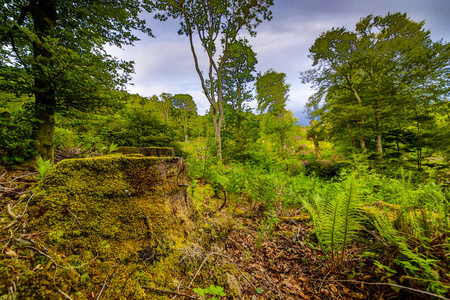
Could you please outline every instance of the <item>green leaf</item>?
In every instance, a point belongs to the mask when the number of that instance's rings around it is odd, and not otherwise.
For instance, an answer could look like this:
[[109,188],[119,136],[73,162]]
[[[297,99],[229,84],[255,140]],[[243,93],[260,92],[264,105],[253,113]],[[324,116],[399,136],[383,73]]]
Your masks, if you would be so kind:
[[205,290],[201,288],[194,288],[193,292],[194,290],[194,292],[202,297],[205,297]]
[[256,289],[256,291],[258,294],[262,294],[263,293],[263,289],[259,287]]

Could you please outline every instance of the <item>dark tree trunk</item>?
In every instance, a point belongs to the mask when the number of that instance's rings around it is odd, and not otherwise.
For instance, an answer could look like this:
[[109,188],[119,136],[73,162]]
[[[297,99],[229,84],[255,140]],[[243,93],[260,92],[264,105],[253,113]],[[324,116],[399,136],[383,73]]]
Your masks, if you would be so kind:
[[33,67],[34,74],[35,102],[35,115],[38,120],[34,134],[35,148],[44,161],[49,160],[53,162],[55,123],[55,108],[56,104],[55,91],[48,73],[44,71],[47,67],[51,67],[52,52],[46,46],[46,38],[50,37],[57,18],[56,1],[54,0],[37,1],[36,5],[32,11],[32,16],[34,24],[34,29],[39,40],[33,43],[33,53],[36,61]]

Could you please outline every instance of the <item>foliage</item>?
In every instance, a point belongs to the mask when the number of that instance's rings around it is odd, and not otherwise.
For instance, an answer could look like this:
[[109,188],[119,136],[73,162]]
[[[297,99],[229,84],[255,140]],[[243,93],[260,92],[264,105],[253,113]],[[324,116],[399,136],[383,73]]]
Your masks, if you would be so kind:
[[[200,296],[202,297],[202,299],[218,300],[219,298],[215,297],[218,296],[225,297],[226,295],[223,290],[223,287],[213,285],[212,283],[210,286],[204,289],[200,288],[194,288],[194,292]],[[210,298],[206,298],[207,296],[208,295],[214,296]]]
[[[227,103],[233,112],[238,114],[244,111],[246,102],[251,101],[253,97],[252,94],[252,90],[248,85],[255,80],[255,76],[253,75],[256,71],[255,67],[257,63],[256,55],[253,51],[252,48],[247,39],[243,38],[239,38],[230,46],[229,57],[224,66],[222,72],[223,96],[223,101]],[[240,120],[235,120],[238,125]],[[239,119],[239,114],[235,117]]]
[[344,260],[346,247],[356,235],[361,227],[361,218],[359,209],[362,204],[359,184],[355,178],[355,174],[352,174],[341,184],[337,187],[334,195],[328,198],[322,198],[319,194],[314,195],[311,202],[304,200],[304,205],[310,214],[313,221],[315,233],[319,241],[319,244],[324,253],[331,253],[331,258],[335,265],[342,264]]
[[289,85],[285,83],[286,74],[282,73],[278,73],[271,69],[266,71],[263,75],[259,74],[256,81],[256,98],[258,102],[258,109],[261,113],[268,112],[274,113],[275,115],[280,116],[285,111],[286,103],[288,99]]
[[131,0],[117,1],[113,10],[101,3],[89,1],[40,1],[23,0],[5,3],[0,10],[0,17],[3,21],[0,26],[1,60],[0,89],[22,94],[34,94],[34,115],[39,121],[34,129],[33,137],[37,142],[32,144],[44,160],[53,159],[54,118],[55,111],[72,107],[85,108],[104,99],[101,94],[126,83],[132,70],[132,64],[113,58],[105,53],[104,48],[105,44],[116,45],[131,44],[138,39],[131,31],[140,30],[151,35],[151,31],[145,27],[145,21],[137,17],[141,10],[141,1]]
[[36,154],[36,153],[32,146],[33,140],[32,136],[33,132],[33,121],[34,119],[31,112],[26,108],[10,112],[6,111],[0,114],[0,121],[2,125],[0,128],[0,164],[13,165],[22,163]]
[[176,94],[171,98],[172,109],[172,113],[174,121],[174,126],[178,133],[178,139],[183,136],[186,143],[188,140],[189,131],[192,131],[192,119],[196,117],[197,113],[197,107],[191,95],[185,94]]
[[51,161],[49,160],[45,161],[40,157],[37,162],[37,169],[40,175],[41,180],[49,170],[51,166]]
[[[222,159],[222,146],[221,131],[224,118],[223,103],[223,93],[222,72],[233,50],[233,46],[238,39],[238,34],[245,28],[252,37],[256,35],[255,29],[263,20],[271,20],[271,13],[269,9],[273,4],[273,0],[251,1],[247,0],[227,1],[204,0],[172,1],[146,1],[149,11],[157,10],[161,12],[154,17],[163,21],[169,18],[180,20],[180,28],[178,34],[185,35],[189,38],[190,46],[194,61],[196,70],[202,86],[203,91],[211,106],[211,111],[214,130],[216,149],[218,157]],[[202,49],[207,53],[207,72],[203,73],[199,61],[198,51],[195,47],[194,38],[194,33],[198,34]],[[220,39],[222,47],[220,56],[216,61],[217,45]],[[216,82],[217,88],[208,88],[207,80],[212,86]]]
[[[446,101],[449,89],[448,80],[449,50],[450,44],[441,41],[431,42],[430,32],[424,29],[424,22],[414,22],[404,14],[396,13],[384,16],[368,16],[357,22],[355,31],[350,31],[344,28],[333,29],[321,34],[310,48],[314,68],[300,74],[303,83],[310,82],[317,92],[310,98],[306,107],[310,117],[318,118],[327,125],[329,134],[335,141],[344,141],[360,152],[375,152],[378,159],[396,156],[398,162],[402,162],[402,156],[415,149],[419,172],[426,147],[436,148],[440,146],[430,144],[426,137],[439,127],[434,124],[444,111],[437,111]],[[404,139],[401,135],[409,135],[410,139]]]
[[266,138],[271,141],[275,144],[279,156],[285,156],[285,149],[293,145],[290,145],[291,138],[294,134],[293,130],[296,122],[299,120],[293,116],[291,111],[284,110],[280,116],[278,116],[272,113],[269,113],[263,116],[261,124],[261,137],[262,139]]
[[124,112],[123,119],[119,120],[112,124],[112,127],[109,133],[111,141],[115,142],[121,146],[128,146],[132,145],[137,147],[144,146],[169,146],[175,141],[175,134],[172,127],[164,123],[158,117],[154,111],[148,110],[141,106],[136,106]]
[[427,286],[427,290],[440,295],[444,295],[450,287],[450,285],[446,285],[440,282],[439,268],[436,264],[439,260],[427,257],[427,255],[419,252],[417,248],[413,249],[410,245],[410,240],[393,227],[393,224],[384,217],[376,214],[375,225],[378,231],[385,240],[396,248],[401,253],[392,261],[396,264],[400,266],[409,274],[420,281],[424,281]]
[[[163,120],[161,113],[158,110],[158,100],[149,99],[123,92],[111,92],[109,96],[114,105],[105,105],[93,112],[88,113],[80,111],[72,110],[70,114],[57,114],[57,120],[56,135],[55,139],[58,147],[80,147],[85,151],[98,151],[103,152],[109,148],[114,144],[118,146],[134,146],[138,147],[157,146],[173,146],[177,156],[184,156],[179,145],[176,141],[177,135],[175,127],[175,122],[171,115],[167,122]],[[174,109],[170,103],[169,109]],[[192,113],[196,115],[196,110]]]

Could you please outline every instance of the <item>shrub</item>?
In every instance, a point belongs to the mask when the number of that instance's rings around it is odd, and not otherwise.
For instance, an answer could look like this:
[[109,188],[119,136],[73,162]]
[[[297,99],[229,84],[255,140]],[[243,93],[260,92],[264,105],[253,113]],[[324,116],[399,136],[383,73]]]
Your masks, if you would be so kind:
[[0,119],[3,126],[0,127],[0,163],[7,165],[19,164],[36,154],[36,153],[32,146],[33,141],[32,137],[33,129],[33,120],[32,113],[27,110],[21,110],[11,113],[3,113]]

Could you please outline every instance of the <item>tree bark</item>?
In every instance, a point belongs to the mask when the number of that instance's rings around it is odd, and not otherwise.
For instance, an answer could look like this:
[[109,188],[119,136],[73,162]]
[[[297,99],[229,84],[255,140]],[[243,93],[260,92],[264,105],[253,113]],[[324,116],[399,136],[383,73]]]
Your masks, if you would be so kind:
[[38,120],[34,134],[35,148],[44,161],[49,160],[53,162],[55,125],[55,114],[56,102],[55,91],[48,73],[44,71],[47,65],[51,64],[52,54],[46,46],[46,38],[50,37],[55,25],[57,19],[56,0],[46,0],[44,1],[37,1],[36,5],[32,11],[32,16],[34,27],[38,40],[33,43],[33,54],[36,61],[33,66],[34,75],[35,103],[35,116]]
[[314,149],[317,159],[321,159],[322,158],[321,153],[319,141],[319,138],[315,128],[318,128],[314,126],[317,126],[318,122],[314,120],[311,120],[310,123],[311,129],[313,130],[313,134],[312,132],[311,137],[313,141]]
[[350,137],[354,146],[357,148],[358,148],[362,145],[358,145],[358,144],[353,136],[353,134],[349,123],[347,121],[346,123],[347,129]]
[[381,161],[383,158],[382,136],[382,130],[381,115],[380,100],[378,99],[377,98],[375,115],[376,129],[376,148],[378,160]]
[[[363,113],[361,113],[360,120],[360,125],[357,126],[359,130],[358,135],[359,135],[360,147],[363,152],[366,150],[366,147],[363,133],[362,132],[362,128],[364,124],[365,119]],[[363,108],[362,101],[362,100],[358,93],[356,89],[353,85],[348,77],[346,75],[346,79],[349,86],[353,93],[355,98],[356,98],[361,109]]]

